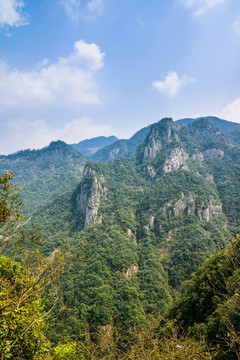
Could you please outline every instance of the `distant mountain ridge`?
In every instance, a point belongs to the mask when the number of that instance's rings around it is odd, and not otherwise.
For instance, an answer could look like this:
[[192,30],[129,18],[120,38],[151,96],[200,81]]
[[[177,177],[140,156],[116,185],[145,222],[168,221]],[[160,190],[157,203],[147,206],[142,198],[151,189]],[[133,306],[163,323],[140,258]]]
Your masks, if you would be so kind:
[[[240,130],[240,123],[237,123],[224,120],[214,116],[207,116],[203,118],[205,118],[215,125],[224,133],[228,134],[234,131],[239,130]],[[186,125],[192,123],[201,118],[202,117],[198,118],[185,118],[177,120],[176,123],[182,125]]]
[[9,170],[15,173],[15,182],[22,188],[21,195],[23,199],[24,207],[25,211],[32,212],[39,206],[44,204],[49,201],[53,200],[57,196],[67,191],[72,189],[78,184],[81,179],[86,160],[83,155],[62,141],[58,140],[50,143],[50,145],[38,150],[24,150],[8,155],[0,155],[0,172],[3,173]]
[[115,136],[111,136],[107,137],[103,136],[98,136],[100,137],[96,137],[89,139],[83,140],[76,144],[70,144],[72,147],[81,153],[87,158],[88,158],[92,157],[94,153],[95,153],[102,148],[107,146],[110,145],[118,140],[120,140]]
[[148,126],[141,129],[128,139],[125,139],[119,140],[108,146],[103,148],[98,151],[91,157],[91,161],[105,163],[109,161],[113,161],[121,157],[130,157],[134,154],[137,149],[138,146],[143,143],[149,131],[150,131],[151,125]]

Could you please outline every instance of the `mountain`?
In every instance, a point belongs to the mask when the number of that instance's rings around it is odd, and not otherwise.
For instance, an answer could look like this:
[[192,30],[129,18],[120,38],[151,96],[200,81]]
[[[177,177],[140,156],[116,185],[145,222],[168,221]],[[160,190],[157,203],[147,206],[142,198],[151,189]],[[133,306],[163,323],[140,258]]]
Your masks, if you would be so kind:
[[[211,116],[206,116],[205,118],[218,127],[222,132],[226,134],[233,133],[236,131],[240,131],[240,123],[231,122],[221,119],[217,117]],[[185,118],[183,119],[177,120],[176,123],[182,125],[186,125],[191,123],[200,118],[195,119],[191,118]]]
[[185,331],[195,337],[199,336],[199,329],[204,335],[209,347],[215,347],[214,358],[219,359],[237,359],[239,355],[240,337],[240,307],[239,298],[240,280],[239,276],[240,264],[240,243],[239,235],[229,248],[211,256],[198,270],[190,280],[184,284],[181,295],[174,303],[170,310],[168,315],[171,319],[175,319],[176,326],[181,324]]
[[93,157],[92,156],[92,155],[102,148],[107,146],[110,145],[118,140],[118,138],[114,136],[104,137],[106,136],[99,136],[101,137],[97,137],[89,139],[83,140],[76,144],[71,144],[71,146],[82,154],[87,158]]
[[121,157],[105,164],[90,162],[86,164],[82,180],[75,190],[63,194],[37,211],[34,218],[40,230],[48,234],[48,241],[45,246],[46,253],[53,251],[63,238],[68,240],[70,255],[69,271],[62,277],[63,298],[66,308],[50,327],[50,336],[53,342],[60,336],[74,336],[92,331],[93,336],[105,336],[104,331],[110,332],[116,340],[121,333],[116,346],[123,350],[127,348],[132,338],[132,328],[143,329],[147,326],[148,317],[162,315],[172,300],[179,293],[183,281],[190,279],[192,273],[198,269],[209,256],[227,246],[238,229],[237,220],[240,190],[238,178],[240,177],[240,147],[214,124],[206,118],[201,118],[184,125],[174,122],[171,118],[166,118],[143,130],[147,137],[137,146],[133,157]]
[[148,126],[143,128],[133,135],[130,139],[126,140],[126,139],[119,140],[110,145],[103,148],[98,151],[91,157],[91,161],[106,163],[109,161],[113,161],[121,157],[129,157],[133,156],[138,147],[145,139],[151,127],[152,126]]
[[15,173],[15,182],[22,188],[21,195],[23,202],[25,212],[33,212],[41,205],[52,200],[59,195],[77,186],[82,177],[83,170],[86,162],[84,156],[62,141],[59,140],[40,150],[25,150],[9,155],[0,155],[0,172],[2,173],[10,170]]
[[[239,232],[240,164],[240,145],[227,133],[222,132],[209,118],[201,118],[181,124],[167,117],[138,132],[131,139],[120,142],[123,146],[116,155],[122,151],[117,159],[104,163],[89,161],[85,163],[83,156],[70,146],[60,141],[52,143],[44,149],[33,151],[28,150],[0,158],[2,172],[15,166],[16,176],[24,184],[23,195],[26,211],[35,210],[32,216],[36,228],[47,237],[41,248],[49,260],[63,243],[66,256],[65,272],[60,276],[58,285],[44,298],[51,299],[56,290],[59,300],[52,310],[47,326],[47,336],[54,348],[56,358],[103,359],[159,358],[202,358],[235,359],[235,352],[239,350],[239,241],[230,245],[235,234]],[[100,150],[103,162],[109,160],[109,147]],[[51,307],[47,299],[46,310]],[[119,140],[111,146],[119,146]]]

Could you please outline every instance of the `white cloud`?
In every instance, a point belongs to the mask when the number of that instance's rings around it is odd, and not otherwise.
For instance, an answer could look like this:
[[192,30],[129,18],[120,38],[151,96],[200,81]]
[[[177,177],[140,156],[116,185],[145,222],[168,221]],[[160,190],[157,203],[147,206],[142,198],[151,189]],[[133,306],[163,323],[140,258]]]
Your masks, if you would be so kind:
[[240,123],[240,98],[237,98],[231,103],[226,106],[222,111],[219,116],[220,117],[226,120],[234,122]]
[[87,3],[87,9],[89,10],[90,14],[96,14],[101,15],[103,13],[104,5],[104,0],[92,0]]
[[67,15],[71,18],[76,21],[78,20],[80,14],[80,10],[81,0],[61,0],[60,3],[63,7]]
[[18,26],[25,25],[28,23],[26,14],[23,14],[22,9],[25,5],[23,1],[15,0],[0,0],[0,27],[7,25],[10,26]]
[[46,59],[33,70],[28,72],[23,72],[16,69],[10,69],[5,62],[0,63],[0,113],[6,113],[9,109],[22,110],[35,109],[36,112],[43,106],[50,106],[52,109],[57,108],[68,108],[74,105],[78,107],[82,105],[100,103],[100,99],[96,87],[94,76],[96,72],[104,65],[103,61],[104,55],[96,44],[88,44],[82,40],[75,43],[73,52],[69,57],[63,58],[59,58],[57,62],[51,64]]
[[188,84],[188,83],[195,82],[195,78],[191,78],[186,75],[179,77],[178,74],[174,71],[168,73],[164,81],[156,81],[152,84],[154,88],[164,95],[168,96],[169,97],[173,97],[178,93],[180,89]]
[[104,7],[104,1],[106,0],[88,0],[84,5],[82,0],[60,0],[60,3],[63,7],[66,13],[72,20],[77,21],[80,17],[87,20],[93,18],[98,15],[102,15]]
[[195,16],[199,16],[203,14],[207,11],[211,9],[217,5],[225,3],[226,0],[180,0],[180,3],[184,5],[187,8],[192,10],[194,15]]
[[107,136],[112,135],[112,130],[111,126],[99,124],[93,124],[89,118],[83,117],[81,118],[75,119],[61,127],[56,128],[48,125],[43,119],[32,121],[25,120],[23,119],[13,120],[5,124],[0,124],[0,134],[4,132],[5,136],[0,140],[0,154],[5,154],[12,153],[21,149],[36,149],[41,148],[47,145],[52,141],[61,139],[67,143],[76,143],[87,138],[90,138],[102,135]]
[[233,24],[233,29],[238,36],[240,36],[240,25],[239,21],[235,21]]

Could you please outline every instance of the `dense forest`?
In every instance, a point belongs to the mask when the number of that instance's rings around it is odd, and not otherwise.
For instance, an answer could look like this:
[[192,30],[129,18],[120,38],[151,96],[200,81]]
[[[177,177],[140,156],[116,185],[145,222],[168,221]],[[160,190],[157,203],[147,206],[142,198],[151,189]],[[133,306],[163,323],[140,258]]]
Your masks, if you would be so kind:
[[29,150],[0,157],[0,227],[0,349],[1,359],[203,359],[240,359],[240,240],[239,236],[240,162],[240,148],[236,136],[238,126],[219,119],[209,118],[185,119],[175,122],[170,118],[165,118],[149,127],[141,130],[128,140],[119,140],[96,151],[88,161],[74,147],[58,141],[41,150]]

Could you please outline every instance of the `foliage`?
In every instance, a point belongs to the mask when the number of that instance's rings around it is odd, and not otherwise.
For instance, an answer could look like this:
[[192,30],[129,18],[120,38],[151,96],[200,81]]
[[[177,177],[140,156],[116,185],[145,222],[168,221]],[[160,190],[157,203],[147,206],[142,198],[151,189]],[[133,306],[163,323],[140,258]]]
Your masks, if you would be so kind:
[[[14,242],[21,243],[21,251],[19,255],[21,259],[21,265],[3,255],[0,255],[0,353],[1,359],[33,359],[38,355],[47,351],[48,343],[44,335],[45,329],[45,324],[44,320],[50,313],[58,297],[56,289],[49,289],[56,281],[63,269],[63,258],[61,253],[57,249],[49,258],[44,258],[38,249],[31,247],[23,252],[23,239],[29,240],[36,235],[21,230],[21,226],[24,226],[23,217],[19,208],[18,195],[18,190],[16,185],[12,184],[13,174],[8,172],[0,176],[0,200],[1,206],[0,215],[1,251],[12,247]],[[21,232],[21,242],[18,238],[18,228]],[[44,311],[43,300],[48,308],[47,312]]]
[[134,155],[139,145],[144,142],[145,139],[147,135],[150,130],[150,126],[149,126],[140,130],[131,137],[130,139],[126,140],[119,140],[110,145],[106,146],[103,148],[99,150],[91,157],[91,161],[106,163],[110,161],[113,161],[119,158],[126,157],[128,158]]
[[[143,357],[151,359],[189,358],[208,359],[228,354],[234,358],[239,346],[238,311],[239,307],[238,288],[238,271],[226,257],[230,250],[221,253],[211,258],[204,266],[199,268],[211,254],[226,247],[238,225],[232,212],[239,196],[239,167],[240,151],[238,146],[232,144],[230,138],[224,135],[206,119],[199,119],[190,125],[178,127],[171,119],[165,119],[151,127],[149,134],[132,158],[121,158],[106,164],[89,162],[87,166],[91,169],[91,176],[86,175],[84,181],[87,200],[91,195],[93,180],[107,190],[101,197],[95,223],[84,229],[84,214],[77,210],[76,199],[82,187],[80,183],[74,190],[69,186],[68,191],[37,208],[34,218],[37,228],[47,235],[48,241],[40,248],[51,261],[51,253],[64,241],[69,251],[65,273],[60,275],[62,291],[59,302],[52,311],[53,316],[48,322],[47,336],[54,346],[48,358],[105,359],[139,359]],[[163,167],[177,148],[188,153],[185,163],[168,172],[163,171]],[[153,324],[149,319],[159,319],[179,293],[183,280],[191,279],[189,284],[182,285],[184,293],[172,308],[169,322],[159,321]],[[37,253],[34,259],[31,250],[22,268],[28,270],[28,263],[36,265],[35,279],[39,270],[37,264],[45,264],[46,260]],[[45,311],[50,310],[55,289],[51,289],[43,300],[45,304]],[[160,144],[154,156],[144,157],[146,147],[151,146],[154,142]],[[61,148],[63,144],[53,144],[54,154]],[[55,179],[50,178],[47,186],[56,184]],[[123,141],[121,146],[128,152],[127,143]],[[153,169],[152,176],[145,170],[149,167]],[[220,338],[224,345],[217,347]],[[71,176],[66,167],[66,177]],[[196,276],[190,276],[196,270]]]
[[6,169],[8,169],[16,174],[15,181],[22,190],[20,195],[24,205],[24,213],[33,213],[38,206],[45,204],[64,192],[74,189],[82,178],[82,173],[85,162],[84,157],[70,146],[61,141],[52,142],[49,146],[39,150],[28,150],[22,151],[6,156],[0,156],[0,173],[6,172]]
[[234,359],[240,354],[240,304],[239,300],[240,286],[240,242],[239,238],[227,249],[210,257],[196,273],[191,280],[183,285],[183,294],[177,299],[170,312],[170,317],[176,318],[179,323],[183,323],[185,328],[194,337],[199,328],[204,333],[209,344],[218,346],[216,354],[217,359]]

